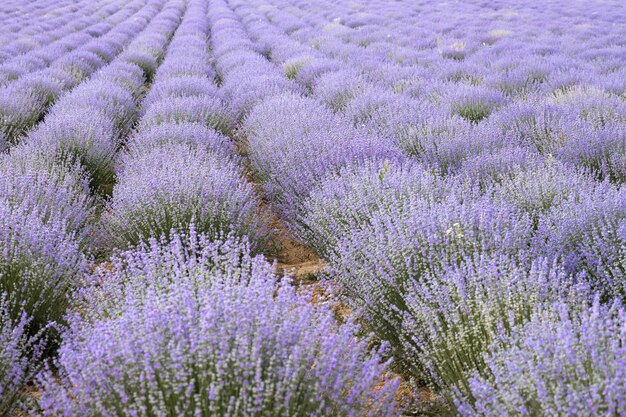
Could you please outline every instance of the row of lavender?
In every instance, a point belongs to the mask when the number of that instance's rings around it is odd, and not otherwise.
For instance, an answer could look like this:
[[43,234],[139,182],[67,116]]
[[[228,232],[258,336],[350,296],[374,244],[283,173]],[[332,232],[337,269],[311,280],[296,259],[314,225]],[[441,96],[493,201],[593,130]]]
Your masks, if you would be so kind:
[[[620,4],[607,5],[599,17],[586,18],[587,9],[571,10],[572,16],[563,16],[562,4],[554,4],[545,18],[557,18],[547,32],[539,12],[523,5],[508,5],[531,19],[503,19],[501,32],[480,24],[452,29],[454,20],[437,19],[419,33],[433,32],[405,65],[390,65],[375,52],[383,50],[387,60],[404,51],[387,42],[377,50],[367,40],[358,48],[349,42],[364,32],[342,25],[352,18],[350,8],[325,4],[316,9],[308,3],[231,1],[234,10],[245,26],[252,50],[272,64],[267,76],[280,70],[297,85],[287,94],[271,97],[253,109],[243,122],[252,160],[267,194],[295,232],[328,261],[332,278],[341,285],[347,301],[362,312],[365,321],[381,339],[391,343],[398,371],[435,388],[451,413],[470,415],[620,415],[626,408],[624,297],[626,293],[624,245],[625,197],[621,187],[626,136],[625,68],[623,64],[624,30],[614,19],[626,11]],[[356,29],[369,24],[376,34],[386,4],[371,2]],[[496,13],[487,6],[467,6],[468,10],[444,10],[463,19],[470,9],[479,14]],[[444,32],[457,39],[448,49],[433,35]],[[402,4],[408,21],[427,23]],[[562,53],[547,43],[573,44]],[[314,22],[314,30],[307,30],[307,20]]]
[[[235,122],[241,114],[228,104],[237,85],[236,72],[217,74],[211,62],[228,66],[225,54],[210,56],[210,45],[232,37],[230,27],[219,28],[233,14],[225,5],[203,1],[155,0],[138,9],[142,22],[126,33],[125,43],[100,65],[95,65],[33,112],[32,122],[14,125],[15,119],[3,119],[15,143],[0,161],[4,176],[0,182],[2,264],[0,270],[0,327],[3,337],[0,353],[0,413],[4,414],[24,400],[24,384],[36,377],[42,394],[33,411],[45,415],[392,415],[396,381],[380,382],[387,365],[380,352],[370,350],[368,338],[355,339],[359,328],[353,322],[337,323],[329,306],[313,307],[308,292],[297,292],[287,279],[274,276],[272,264],[256,254],[269,248],[271,232],[252,185],[245,180],[241,158],[235,154]],[[268,95],[258,83],[244,102],[249,107]],[[108,46],[103,34],[103,44],[89,43],[76,49],[81,53]],[[112,249],[117,253],[100,267],[94,261]]]
[[[83,283],[93,261],[94,237],[99,213],[97,192],[103,172],[113,165],[113,157],[125,118],[137,110],[132,94],[139,94],[149,74],[136,64],[136,58],[144,56],[151,39],[159,36],[159,12],[166,13],[164,0],[129,4],[129,14],[104,37],[84,45],[90,49],[114,48],[110,66],[101,65],[88,68],[83,78],[94,72],[94,77],[82,84],[76,79],[77,87],[53,104],[48,102],[50,108],[45,120],[26,136],[20,138],[19,144],[1,156],[0,203],[2,210],[2,225],[0,235],[3,256],[0,264],[2,303],[1,323],[3,336],[0,359],[3,371],[0,375],[0,414],[6,415],[24,398],[26,382],[31,381],[40,368],[42,360],[56,349],[67,309],[73,304],[70,298]],[[76,58],[77,63],[87,63]]]

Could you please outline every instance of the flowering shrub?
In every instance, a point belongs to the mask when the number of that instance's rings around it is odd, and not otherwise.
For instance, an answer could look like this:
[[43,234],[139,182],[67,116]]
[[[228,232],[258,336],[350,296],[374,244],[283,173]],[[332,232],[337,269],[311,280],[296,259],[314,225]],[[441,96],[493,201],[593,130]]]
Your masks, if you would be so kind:
[[368,225],[378,212],[386,210],[390,207],[397,207],[419,195],[428,200],[435,200],[444,196],[442,181],[431,173],[427,172],[418,165],[413,163],[398,164],[387,162],[373,162],[360,166],[343,168],[338,174],[327,177],[310,194],[308,199],[304,202],[300,215],[294,225],[299,237],[326,259],[331,259],[335,256],[338,242],[343,236]]
[[361,133],[346,121],[335,117],[332,112],[313,100],[291,94],[285,94],[267,99],[256,106],[246,118],[244,128],[249,144],[249,156],[262,181],[266,192],[286,218],[290,219],[310,191],[325,175],[336,173],[343,167],[371,160],[400,159],[400,154],[390,143]]
[[80,284],[82,276],[86,271],[88,262],[72,232],[68,232],[66,222],[56,219],[44,222],[37,208],[10,205],[4,198],[0,198],[0,292],[7,294],[11,314],[15,320],[23,309],[32,319],[32,327],[35,331],[46,326],[50,321],[61,322],[69,304],[68,295]]
[[80,164],[89,175],[90,184],[95,190],[99,185],[114,183],[115,173],[115,155],[119,146],[113,121],[104,113],[93,109],[83,108],[77,106],[63,112],[61,117],[57,117],[45,121],[36,128],[29,136],[27,141],[21,146],[25,149],[18,151],[24,153],[31,153],[51,165],[69,165]]
[[470,381],[471,396],[475,399],[473,404],[462,398],[457,399],[459,414],[467,416],[524,416],[543,415],[566,416],[618,415],[626,408],[624,368],[626,339],[625,331],[626,314],[621,304],[602,305],[596,300],[593,304],[583,307],[573,307],[565,303],[550,304],[535,314],[530,322],[516,327],[510,335],[494,342],[486,359],[487,369],[491,375],[487,377],[475,374]]
[[29,336],[29,330],[30,320],[24,312],[13,318],[7,306],[6,294],[1,294],[0,299],[0,415],[12,415],[16,410],[18,406],[24,399],[24,385],[34,378],[40,366],[40,361],[46,345],[46,341],[42,332],[34,336]]
[[404,352],[402,337],[411,337],[411,332],[402,329],[403,317],[408,308],[409,289],[421,286],[428,275],[443,280],[447,269],[486,256],[510,258],[513,264],[528,265],[534,256],[529,249],[533,236],[533,228],[529,216],[500,204],[496,204],[482,197],[461,204],[458,196],[452,195],[438,202],[414,197],[401,202],[391,201],[388,209],[375,212],[367,223],[340,238],[335,249],[336,255],[329,260],[332,276],[341,285],[349,301],[359,308],[364,308],[368,324],[382,339],[390,341],[396,356],[403,366],[420,379],[424,377],[420,372],[410,371],[413,362]]
[[193,96],[173,98],[157,102],[150,106],[141,121],[139,128],[141,130],[146,127],[166,123],[195,123],[205,125],[221,133],[226,134],[230,133],[232,126],[232,116],[229,110],[219,98],[204,95],[197,97]]
[[407,313],[404,318],[400,335],[405,354],[415,361],[411,363],[415,372],[422,372],[430,383],[437,387],[449,408],[454,409],[454,398],[472,399],[471,380],[475,375],[489,377],[489,370],[484,358],[493,342],[511,333],[514,326],[529,322],[542,303],[558,300],[576,303],[583,301],[588,292],[585,286],[577,286],[574,279],[566,274],[562,268],[545,260],[534,261],[529,268],[508,257],[499,255],[492,256],[488,255],[474,260],[468,260],[457,266],[447,267],[437,272],[425,274],[421,280],[409,283],[405,299]]
[[267,222],[258,208],[258,200],[250,185],[244,181],[239,169],[228,159],[207,153],[204,149],[181,144],[172,144],[159,147],[138,154],[131,160],[127,158],[114,189],[105,223],[109,238],[121,247],[136,244],[151,237],[167,236],[171,229],[184,229],[194,222],[199,231],[214,233],[232,231],[238,235],[248,235],[255,250],[261,248],[267,240]]
[[[299,294],[286,280],[280,281],[270,273],[272,266],[259,257],[251,258],[245,245],[229,238],[223,242],[211,242],[192,233],[190,239],[174,235],[171,243],[161,246],[155,240],[148,246],[122,255],[125,268],[108,273],[105,286],[119,287],[116,311],[103,316],[94,315],[85,322],[76,316],[64,338],[57,363],[59,378],[49,371],[42,376],[43,389],[40,404],[45,413],[68,415],[130,415],[173,414],[185,416],[262,416],[395,415],[390,401],[396,385],[392,380],[376,387],[386,367],[378,354],[367,349],[367,342],[355,339],[356,326],[351,322],[338,325],[328,307],[311,305],[310,294]],[[107,291],[102,288],[93,288],[97,292]]]
[[10,155],[0,155],[0,170],[4,173],[0,180],[0,194],[11,207],[20,207],[26,212],[37,212],[43,223],[64,222],[69,232],[75,233],[76,240],[83,245],[88,245],[88,237],[93,230],[94,216],[94,199],[90,196],[87,179],[79,167],[63,165],[48,165],[32,153],[17,152],[15,147]]
[[605,186],[596,189],[562,206],[560,210],[554,210],[546,216],[539,226],[539,233],[546,243],[545,251],[561,258],[567,269],[572,272],[584,272],[586,280],[592,284],[596,291],[606,296],[622,298],[626,297],[626,287],[624,246],[626,213],[624,190]]
[[[186,123],[165,123],[148,127],[135,134],[129,138],[126,144],[128,151],[129,158],[132,160],[136,155],[145,152],[150,152],[159,147],[166,147],[177,144],[184,144],[190,147],[196,147],[202,150],[213,153],[221,157],[234,158],[235,154],[233,142],[209,127],[198,124]],[[123,155],[118,158],[119,164],[124,165],[124,161],[127,156]]]

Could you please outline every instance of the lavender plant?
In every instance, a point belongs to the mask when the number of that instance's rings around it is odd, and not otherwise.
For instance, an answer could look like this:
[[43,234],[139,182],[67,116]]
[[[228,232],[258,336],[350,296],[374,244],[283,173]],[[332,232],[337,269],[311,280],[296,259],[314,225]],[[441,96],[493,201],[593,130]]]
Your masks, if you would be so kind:
[[461,397],[471,401],[471,381],[476,374],[489,379],[490,373],[485,357],[492,343],[512,333],[515,326],[529,322],[542,303],[558,300],[565,302],[582,303],[588,295],[588,288],[580,285],[559,266],[544,259],[534,261],[529,268],[508,257],[499,255],[488,255],[474,260],[467,260],[459,266],[446,267],[438,272],[426,273],[422,280],[410,282],[405,299],[407,312],[403,318],[401,338],[405,354],[413,358],[414,373],[421,372],[439,391],[450,410],[455,413],[455,398]]
[[459,395],[456,400],[460,416],[529,416],[542,415],[569,416],[618,415],[626,408],[624,368],[626,314],[621,304],[617,303],[602,305],[596,300],[590,306],[576,307],[560,302],[547,305],[537,312],[527,324],[516,326],[510,334],[494,341],[485,360],[490,377],[475,374],[470,381],[471,402],[465,397]]
[[10,205],[4,198],[0,198],[0,292],[7,294],[11,314],[16,321],[23,310],[32,318],[32,328],[35,332],[52,322],[61,323],[69,303],[69,295],[79,285],[88,265],[88,260],[71,232],[67,231],[67,222],[60,220],[44,222],[37,208]]
[[[260,257],[250,258],[249,248],[230,237],[220,243],[192,233],[189,238],[173,235],[170,243],[161,246],[155,241],[135,251],[122,254],[124,268],[108,273],[105,286],[117,287],[121,292],[115,311],[107,315],[94,315],[85,321],[76,315],[64,337],[58,360],[59,378],[49,370],[41,376],[42,394],[39,403],[45,413],[68,415],[130,415],[174,414],[184,416],[261,416],[394,415],[392,396],[397,384],[390,380],[377,387],[386,366],[379,354],[368,349],[366,340],[355,339],[356,326],[351,322],[338,325],[328,307],[311,305],[308,294],[298,294],[287,280],[279,281],[271,272],[272,266]],[[103,287],[85,291],[103,292]]]
[[34,336],[29,335],[30,318],[24,313],[19,314],[17,318],[13,318],[9,312],[9,308],[6,298],[6,294],[1,294],[0,299],[0,415],[14,415],[25,399],[25,385],[33,380],[41,366],[40,362],[46,346],[46,340],[43,333],[39,333]]
[[586,280],[600,293],[605,297],[614,298],[623,298],[626,294],[626,283],[623,251],[625,212],[623,190],[607,185],[599,187],[580,198],[563,205],[561,209],[548,213],[539,226],[539,235],[545,243],[543,251],[560,258],[570,272],[584,272]]
[[533,227],[529,217],[521,212],[479,196],[462,203],[458,200],[466,196],[451,195],[438,202],[419,198],[401,199],[387,203],[389,208],[374,213],[366,224],[339,239],[334,257],[329,260],[332,276],[338,282],[350,301],[357,307],[365,309],[367,322],[380,338],[390,342],[401,366],[418,378],[425,378],[422,372],[410,370],[414,363],[404,352],[403,337],[412,338],[412,331],[404,330],[402,326],[404,316],[408,310],[409,297],[411,288],[420,286],[428,276],[443,280],[446,270],[483,257],[494,256],[511,259],[512,264],[528,265],[534,256],[529,248],[533,237]]
[[196,123],[205,125],[223,134],[229,134],[232,128],[233,118],[230,110],[218,97],[204,96],[197,96],[174,98],[157,102],[148,108],[139,125],[139,130],[152,125],[158,125],[164,123]]
[[293,226],[299,237],[325,259],[333,259],[336,254],[338,241],[351,232],[367,226],[379,211],[384,211],[391,206],[401,205],[405,201],[409,201],[418,195],[427,200],[435,201],[442,198],[444,193],[441,179],[425,170],[417,164],[409,162],[398,164],[386,161],[366,163],[362,166],[349,166],[342,169],[338,174],[327,177],[311,192],[308,198],[303,204],[297,220]]
[[[201,150],[226,158],[235,158],[235,151],[233,142],[228,138],[218,133],[209,127],[198,124],[186,123],[165,123],[148,127],[133,135],[128,139],[125,145],[128,151],[128,158],[132,160],[138,154],[152,151],[156,148],[165,147],[176,144],[184,144],[190,147],[196,147]],[[124,166],[127,156],[122,155],[118,158],[120,164]]]
[[473,123],[477,123],[486,118],[497,109],[504,104],[505,100],[503,96],[498,92],[474,87],[466,87],[462,89],[457,88],[452,96],[451,109],[452,113],[457,115]]
[[71,107],[40,124],[37,129],[30,134],[28,139],[22,146],[19,153],[31,153],[52,165],[59,164],[71,165],[79,163],[89,175],[91,185],[95,190],[100,185],[112,183],[115,177],[114,157],[119,145],[117,141],[115,124],[105,113],[93,109],[77,107]]
[[48,165],[32,153],[16,152],[19,148],[14,148],[12,153],[7,155],[0,155],[0,169],[4,174],[0,179],[0,195],[11,207],[20,207],[27,212],[36,211],[40,216],[43,223],[65,222],[69,232],[73,232],[77,241],[83,246],[87,246],[89,236],[93,230],[94,216],[94,200],[89,191],[87,178],[79,167],[60,165]]
[[[249,156],[263,183],[266,193],[274,202],[287,219],[294,217],[297,210],[312,188],[326,175],[336,173],[343,167],[371,160],[395,160],[402,159],[400,154],[389,141],[379,140],[356,130],[350,123],[334,116],[331,111],[310,99],[290,94],[285,94],[268,99],[256,106],[246,119],[244,129],[249,145]],[[273,119],[273,123],[266,122]]]
[[137,155],[131,160],[127,158],[120,172],[104,222],[107,235],[120,247],[136,244],[151,237],[167,236],[172,229],[185,229],[193,222],[199,231],[213,233],[231,231],[239,235],[248,235],[255,250],[261,249],[268,239],[267,221],[259,209],[257,197],[249,184],[245,182],[239,169],[228,159],[207,153],[204,149],[182,144],[172,144],[153,148]]

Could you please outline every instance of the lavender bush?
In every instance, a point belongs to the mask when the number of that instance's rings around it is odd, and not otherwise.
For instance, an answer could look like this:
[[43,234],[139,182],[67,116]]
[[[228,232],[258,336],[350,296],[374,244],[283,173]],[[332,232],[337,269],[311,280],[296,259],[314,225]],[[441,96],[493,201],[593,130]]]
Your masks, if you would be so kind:
[[124,165],[127,158],[131,160],[139,154],[152,151],[156,148],[169,146],[177,144],[184,144],[190,147],[196,147],[201,150],[219,155],[220,157],[231,158],[235,157],[235,148],[233,142],[226,137],[218,133],[211,128],[200,124],[184,123],[164,123],[157,125],[148,127],[133,135],[127,140],[126,147],[128,151],[127,155],[121,155],[118,159],[119,164]]
[[192,123],[203,124],[221,133],[226,134],[230,133],[232,126],[232,116],[230,111],[218,97],[204,96],[192,96],[167,99],[156,103],[149,107],[142,119],[139,128],[141,130],[146,127],[166,123]]
[[18,148],[14,148],[12,154],[0,156],[0,169],[4,174],[0,179],[0,194],[11,207],[20,207],[26,212],[37,212],[44,223],[64,222],[69,232],[75,233],[75,238],[83,246],[87,246],[90,235],[93,230],[93,226],[95,214],[94,207],[94,198],[90,195],[87,178],[79,167],[70,165],[49,165],[33,153],[15,152]]
[[474,399],[474,404],[469,403],[461,396],[457,401],[460,414],[467,416],[527,416],[542,415],[569,416],[618,415],[626,408],[624,367],[625,353],[625,331],[626,315],[620,303],[602,305],[596,300],[593,304],[583,307],[573,307],[563,303],[555,303],[544,307],[525,325],[516,327],[510,335],[494,342],[485,360],[490,376],[485,377],[475,374],[470,381],[471,395]]
[[402,367],[409,368],[410,373],[419,378],[425,378],[421,372],[410,370],[413,361],[403,353],[402,337],[411,337],[411,331],[402,330],[403,317],[408,308],[409,289],[421,286],[428,275],[442,280],[447,269],[483,257],[496,256],[511,260],[512,264],[528,265],[533,256],[529,248],[533,235],[533,227],[529,217],[502,204],[496,204],[482,197],[461,204],[457,196],[452,195],[439,202],[416,198],[391,201],[388,208],[374,213],[367,223],[338,239],[334,257],[329,260],[333,278],[341,285],[349,300],[357,306],[366,310],[367,322],[382,339],[390,341],[400,362]]
[[16,412],[18,407],[25,399],[24,386],[33,379],[41,365],[40,361],[45,350],[46,342],[43,332],[30,337],[29,332],[30,318],[24,313],[19,314],[17,318],[12,318],[6,299],[6,294],[1,294],[0,299],[0,415],[11,415]]
[[122,255],[125,267],[107,275],[107,284],[121,290],[115,311],[105,316],[93,316],[86,323],[76,316],[64,338],[57,363],[59,378],[50,371],[43,374],[41,381],[43,388],[40,404],[45,413],[65,415],[133,415],[173,414],[187,416],[262,416],[395,415],[390,401],[396,385],[392,380],[375,389],[386,366],[377,353],[368,351],[367,342],[355,340],[356,326],[351,322],[338,326],[327,307],[311,305],[308,294],[298,294],[287,280],[279,281],[271,272],[271,265],[259,257],[251,258],[247,246],[229,238],[221,242],[211,242],[192,233],[189,242],[177,235],[165,247],[154,241],[148,246]]
[[115,176],[114,157],[119,145],[116,140],[116,130],[114,122],[103,112],[97,110],[77,106],[62,112],[57,116],[45,121],[34,130],[16,152],[32,154],[51,165],[69,165],[80,164],[89,175],[90,185],[96,189],[100,185],[113,183]]
[[403,318],[401,337],[405,355],[413,358],[414,373],[420,372],[437,388],[452,411],[455,397],[471,399],[471,379],[476,375],[489,377],[490,373],[484,357],[494,341],[511,333],[514,327],[528,322],[543,302],[557,300],[567,301],[573,304],[583,302],[588,295],[587,286],[580,285],[559,266],[540,259],[533,262],[529,268],[508,257],[499,255],[491,256],[487,255],[475,260],[467,260],[459,266],[450,266],[433,273],[426,273],[422,279],[409,284],[405,298],[407,312]]
[[326,175],[336,173],[343,167],[371,160],[401,159],[399,152],[388,142],[380,141],[357,130],[346,121],[335,117],[332,112],[310,99],[290,94],[285,94],[270,98],[256,106],[247,117],[245,123],[245,131],[249,144],[249,156],[262,181],[267,195],[273,200],[286,218],[290,218],[311,189],[315,185]]
[[223,231],[232,231],[239,235],[248,235],[255,250],[261,248],[268,241],[267,222],[258,207],[258,201],[251,186],[245,182],[238,168],[228,159],[207,153],[204,149],[181,144],[172,144],[154,148],[136,155],[132,160],[127,158],[114,189],[105,223],[109,238],[122,247],[155,237],[167,236],[171,229],[184,229],[194,222],[199,231],[217,233]]
[[401,164],[392,163],[388,160],[384,162],[373,162],[360,166],[343,168],[338,174],[327,177],[310,194],[304,203],[298,218],[293,225],[299,237],[326,259],[333,259],[336,254],[338,241],[351,232],[367,226],[378,211],[384,211],[390,207],[398,206],[418,195],[428,200],[437,200],[443,197],[443,187],[441,179],[414,163],[408,162]]
[[32,319],[32,327],[36,330],[42,328],[52,321],[61,322],[69,304],[69,294],[79,285],[88,265],[86,257],[64,220],[49,220],[45,223],[37,208],[10,205],[5,199],[0,198],[0,291],[7,294],[12,317],[17,318],[23,309]]

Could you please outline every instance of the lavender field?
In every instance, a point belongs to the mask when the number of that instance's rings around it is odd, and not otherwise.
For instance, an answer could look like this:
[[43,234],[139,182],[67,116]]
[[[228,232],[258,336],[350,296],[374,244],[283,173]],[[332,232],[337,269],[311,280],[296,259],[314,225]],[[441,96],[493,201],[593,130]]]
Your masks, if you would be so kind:
[[176,417],[626,416],[626,3],[619,0],[472,0],[466,1],[394,0],[3,0],[0,5],[0,415]]

